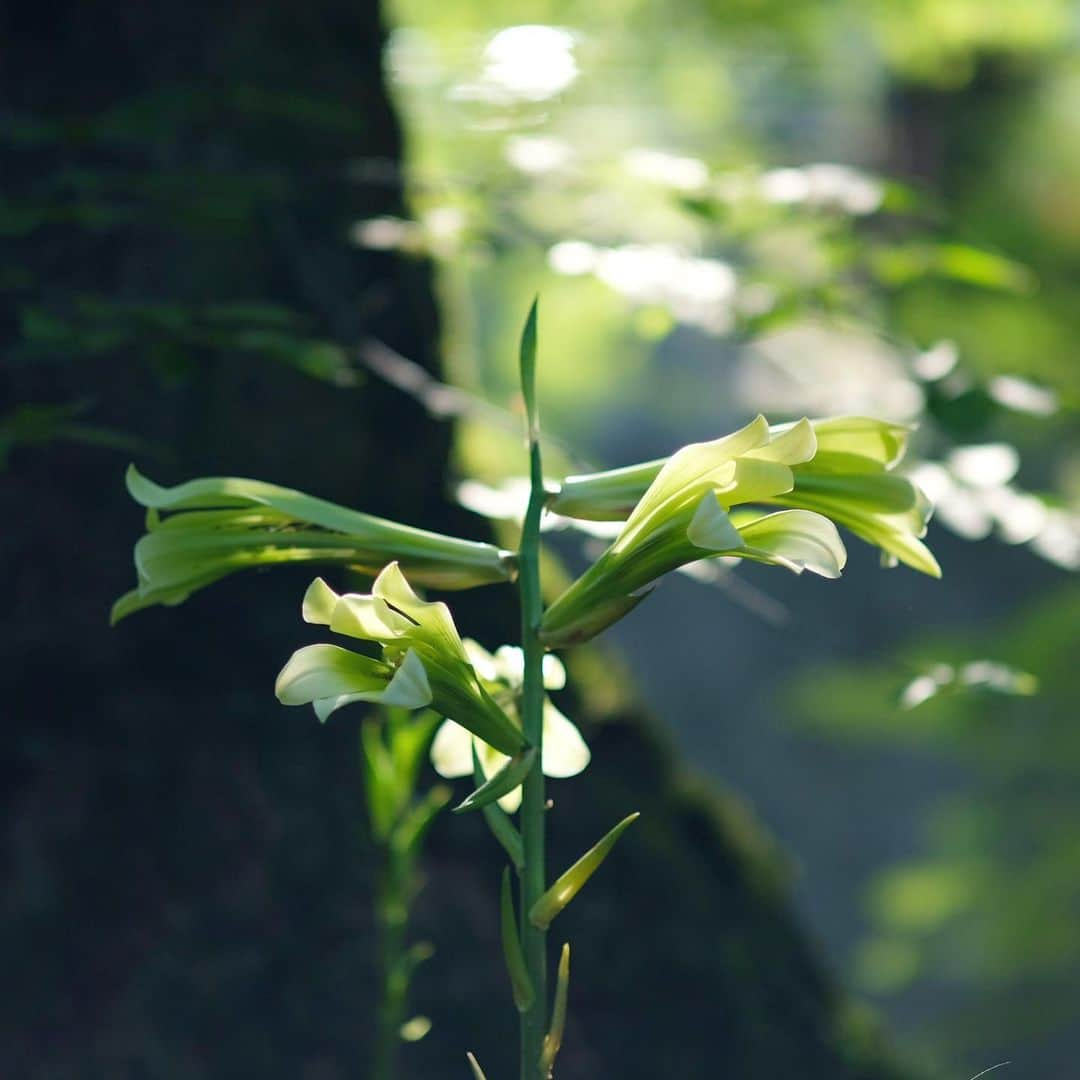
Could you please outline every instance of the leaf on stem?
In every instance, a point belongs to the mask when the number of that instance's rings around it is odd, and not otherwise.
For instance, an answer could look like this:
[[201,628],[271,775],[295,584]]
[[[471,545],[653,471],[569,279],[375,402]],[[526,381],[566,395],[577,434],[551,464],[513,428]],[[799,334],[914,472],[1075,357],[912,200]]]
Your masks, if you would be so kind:
[[564,943],[560,958],[552,1011],[552,1018],[549,1030],[544,1039],[540,1061],[542,1077],[551,1077],[556,1057],[561,1047],[565,1028],[570,970],[570,943]]
[[519,1013],[525,1013],[533,1004],[535,995],[522,949],[512,896],[510,872],[507,867],[502,875],[500,906],[500,929],[505,962],[510,979],[514,1003]]
[[450,800],[452,792],[448,786],[439,784],[429,790],[426,795],[405,812],[390,835],[390,845],[397,852],[408,855],[414,853],[439,812],[445,807]]
[[[494,801],[481,808],[485,821],[493,835],[505,850],[516,870],[520,872],[524,865],[523,843],[520,834],[511,821],[508,814]],[[473,745],[472,751],[474,779],[479,787],[487,781],[475,747]]]
[[535,391],[535,374],[537,339],[538,298],[533,300],[522,334],[520,348],[520,381],[526,412],[528,427],[529,443],[537,441],[539,430]]
[[553,884],[535,903],[529,913],[529,920],[539,929],[546,930],[557,915],[567,906],[602,863],[622,834],[641,815],[635,812],[621,821],[565,872]]
[[514,756],[492,777],[475,790],[453,809],[454,814],[458,814],[482,808],[504,796],[521,785],[531,769],[536,758],[535,747]]
[[401,810],[401,793],[393,760],[382,735],[382,725],[379,721],[368,719],[361,725],[361,754],[369,816],[374,834],[381,841],[388,837]]

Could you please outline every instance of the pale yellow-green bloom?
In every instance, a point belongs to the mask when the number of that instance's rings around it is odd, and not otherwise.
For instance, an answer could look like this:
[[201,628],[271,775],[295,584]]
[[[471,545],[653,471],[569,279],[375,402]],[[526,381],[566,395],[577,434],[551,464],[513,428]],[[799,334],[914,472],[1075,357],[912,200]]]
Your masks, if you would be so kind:
[[371,594],[338,594],[319,577],[305,593],[302,612],[306,622],[328,626],[333,632],[379,645],[381,655],[377,659],[331,645],[313,645],[298,650],[278,675],[276,694],[285,705],[313,704],[320,720],[353,701],[377,701],[413,708],[428,706],[455,720],[490,747],[512,756],[528,746],[518,726],[489,694],[469,658],[446,604],[422,601],[412,589],[396,563],[388,564],[376,578]]
[[[445,779],[474,775],[472,752],[474,746],[486,776],[492,776],[508,762],[507,757],[476,738],[458,724],[448,719],[437,731],[431,750],[432,765]],[[542,768],[548,777],[565,778],[578,774],[589,764],[590,752],[576,726],[549,700],[544,698]],[[493,656],[471,639],[464,639],[465,649],[485,687],[507,712],[516,717],[523,676],[523,654],[519,647],[502,645]],[[544,689],[557,690],[565,686],[565,669],[557,657],[547,654],[543,662]],[[521,788],[516,788],[498,801],[506,812],[515,812],[521,802]]]
[[113,607],[112,622],[153,604],[176,605],[194,592],[235,572],[253,567],[302,562],[344,565],[373,574],[395,558],[418,584],[453,590],[512,579],[516,571],[514,556],[489,544],[459,539],[380,519],[292,490],[263,482],[233,477],[200,478],[167,489],[154,483],[130,467],[125,481],[134,500],[147,508],[146,533],[134,547],[138,587],[121,597]]
[[[548,503],[554,513],[591,520],[626,520],[614,541],[595,564],[556,601],[544,616],[540,635],[552,648],[585,640],[633,609],[653,582],[671,569],[708,557],[729,556],[776,564],[798,573],[808,570],[825,577],[839,577],[847,557],[834,521],[879,547],[888,561],[900,560],[937,577],[941,570],[921,540],[931,508],[923,495],[908,480],[890,473],[904,451],[908,431],[901,426],[866,418],[839,418],[770,427],[763,416],[724,438],[686,446],[668,459],[592,475],[568,478]],[[779,506],[787,509],[769,514],[766,508]]]

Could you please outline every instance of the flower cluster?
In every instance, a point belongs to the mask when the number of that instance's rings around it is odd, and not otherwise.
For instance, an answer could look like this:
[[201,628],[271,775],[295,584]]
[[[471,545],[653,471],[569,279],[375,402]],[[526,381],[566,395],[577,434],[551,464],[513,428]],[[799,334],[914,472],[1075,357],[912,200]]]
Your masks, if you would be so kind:
[[[483,686],[509,715],[517,718],[524,671],[523,651],[515,646],[502,646],[492,655],[471,639],[464,639],[464,647]],[[475,749],[485,775],[492,776],[507,764],[507,757],[469,734],[458,724],[447,721],[437,731],[431,749],[432,763],[439,774],[448,779],[473,775],[474,770],[472,754]],[[542,771],[549,777],[566,778],[582,772],[590,761],[590,752],[578,729],[546,696],[543,711]],[[562,690],[566,681],[566,673],[560,659],[548,653],[543,659],[543,683],[546,690]],[[498,800],[503,809],[512,814],[522,801],[520,787]]]
[[169,488],[155,484],[131,467],[126,477],[128,490],[136,501],[147,508],[146,533],[134,546],[138,586],[114,603],[112,622],[153,604],[177,605],[196,591],[238,571],[252,567],[302,562],[336,564],[375,574],[391,560],[397,558],[416,583],[453,590],[513,579],[516,569],[514,556],[489,544],[455,538],[380,519],[292,490],[263,482],[233,477],[200,478]]
[[410,587],[396,561],[391,563],[376,577],[371,594],[338,594],[321,579],[315,579],[304,597],[302,613],[306,622],[329,627],[333,632],[377,645],[381,655],[376,658],[329,644],[310,645],[295,652],[279,674],[275,688],[279,701],[288,705],[312,704],[321,720],[345,704],[361,701],[415,708],[428,706],[460,725],[498,752],[511,756],[528,748],[519,726],[489,694],[469,658],[446,604],[422,601]]
[[799,422],[773,427],[761,415],[739,431],[718,440],[688,445],[668,459],[592,475],[567,478],[548,506],[561,515],[589,520],[626,520],[616,538],[598,560],[548,609],[541,626],[542,639],[552,648],[584,641],[628,612],[643,598],[652,582],[668,571],[703,558],[729,556],[776,564],[798,573],[807,570],[826,577],[839,576],[847,554],[836,528],[837,523],[880,548],[889,564],[901,561],[932,576],[941,576],[936,560],[921,541],[930,513],[929,502],[910,481],[892,472],[905,450],[908,428],[886,422],[858,417]]

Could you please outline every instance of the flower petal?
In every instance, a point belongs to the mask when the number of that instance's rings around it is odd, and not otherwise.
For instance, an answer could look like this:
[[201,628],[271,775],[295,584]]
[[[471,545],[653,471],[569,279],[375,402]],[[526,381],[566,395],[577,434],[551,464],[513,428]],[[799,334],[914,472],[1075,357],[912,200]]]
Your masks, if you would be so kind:
[[383,600],[375,596],[359,594],[345,594],[337,599],[329,625],[334,632],[364,640],[383,642],[393,641],[405,635],[413,625],[412,621],[393,609]]
[[742,536],[715,495],[709,493],[703,497],[691,521],[686,533],[688,539],[695,546],[706,550],[720,552],[735,552],[745,546]]
[[843,416],[812,421],[817,436],[819,452],[839,452],[871,458],[887,468],[894,466],[902,457],[906,450],[908,440],[913,429],[908,425],[869,417]]
[[317,699],[361,692],[382,692],[391,677],[388,665],[334,645],[318,644],[301,648],[294,653],[277,677],[275,692],[279,700],[286,705],[307,704]]
[[543,712],[543,728],[542,769],[545,775],[555,778],[564,778],[576,775],[586,768],[591,758],[589,749],[576,726],[549,700],[545,700]]
[[542,678],[544,688],[548,690],[560,690],[565,687],[567,678],[566,670],[561,660],[555,655],[549,653],[544,655],[542,662]]
[[776,462],[790,466],[807,462],[814,458],[818,445],[814,428],[808,419],[804,418],[791,425],[785,426],[784,430],[778,432],[774,427],[770,429],[770,442],[762,447],[748,451],[746,457]]
[[781,565],[797,573],[807,570],[827,578],[838,578],[846,562],[847,552],[834,524],[827,517],[803,510],[788,510],[766,515],[739,528],[746,546],[745,557]]
[[710,442],[691,444],[681,449],[668,460],[635,507],[613,547],[615,551],[625,551],[639,533],[663,516],[664,511],[693,499],[701,490],[728,486],[734,478],[734,461],[749,451],[769,443],[769,429],[765,418],[760,415],[756,419],[735,433]]
[[453,720],[445,720],[436,732],[430,751],[431,762],[436,772],[444,778],[450,779],[473,774],[472,754],[473,736]]
[[418,641],[427,640],[435,647],[447,648],[456,656],[465,661],[466,657],[463,645],[447,605],[441,602],[427,602],[420,599],[408,583],[397,562],[391,562],[380,572],[373,585],[373,595],[384,601],[415,624],[410,634]]
[[334,608],[340,597],[321,577],[316,577],[307,589],[302,602],[302,616],[305,621],[312,624],[329,626],[331,621]]
[[431,703],[431,694],[423,664],[415,653],[409,652],[393,676],[381,691],[363,691],[316,699],[313,704],[317,716],[322,721],[339,708],[355,702],[369,702],[411,709],[421,708]]

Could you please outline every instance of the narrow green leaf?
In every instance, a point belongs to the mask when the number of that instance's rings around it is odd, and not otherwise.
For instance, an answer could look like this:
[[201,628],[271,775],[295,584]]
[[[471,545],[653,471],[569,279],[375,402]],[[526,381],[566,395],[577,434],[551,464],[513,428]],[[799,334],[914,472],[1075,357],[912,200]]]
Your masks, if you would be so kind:
[[402,808],[402,795],[393,761],[383,737],[381,722],[372,719],[364,721],[361,727],[361,753],[369,817],[375,837],[383,841],[388,837]]
[[536,361],[538,298],[533,300],[522,334],[520,348],[520,381],[527,417],[529,442],[534,442],[538,439],[539,429],[535,390],[535,371]]
[[564,943],[560,958],[550,1028],[544,1039],[541,1057],[541,1075],[547,1077],[551,1075],[556,1057],[562,1044],[564,1034],[567,1008],[570,970],[570,943]]
[[466,1054],[473,1074],[474,1080],[486,1080],[485,1075],[479,1064],[473,1054],[471,1052]]
[[[523,843],[521,836],[508,815],[495,801],[481,808],[485,821],[493,835],[505,850],[516,870],[520,872],[524,865]],[[487,781],[474,744],[472,750],[474,773],[474,781],[479,787]]]
[[529,913],[530,922],[539,929],[546,930],[554,919],[577,894],[608,855],[621,835],[640,815],[636,811],[621,821],[565,872],[553,884],[535,903]]
[[402,815],[390,837],[390,845],[395,851],[406,855],[415,853],[424,836],[439,813],[451,799],[452,791],[448,786],[439,784],[433,787],[415,804]]
[[511,758],[496,774],[453,809],[455,814],[476,810],[494,802],[519,786],[531,770],[536,754],[535,748],[531,748]]
[[507,867],[502,875],[500,909],[500,929],[505,962],[510,979],[514,1003],[520,1013],[525,1013],[532,1006],[535,995],[522,949],[512,896],[510,871]]
[[419,769],[427,757],[436,730],[444,719],[433,711],[425,711],[418,714],[395,708],[388,710],[388,742],[396,769],[403,778],[403,785],[410,791],[414,790]]

